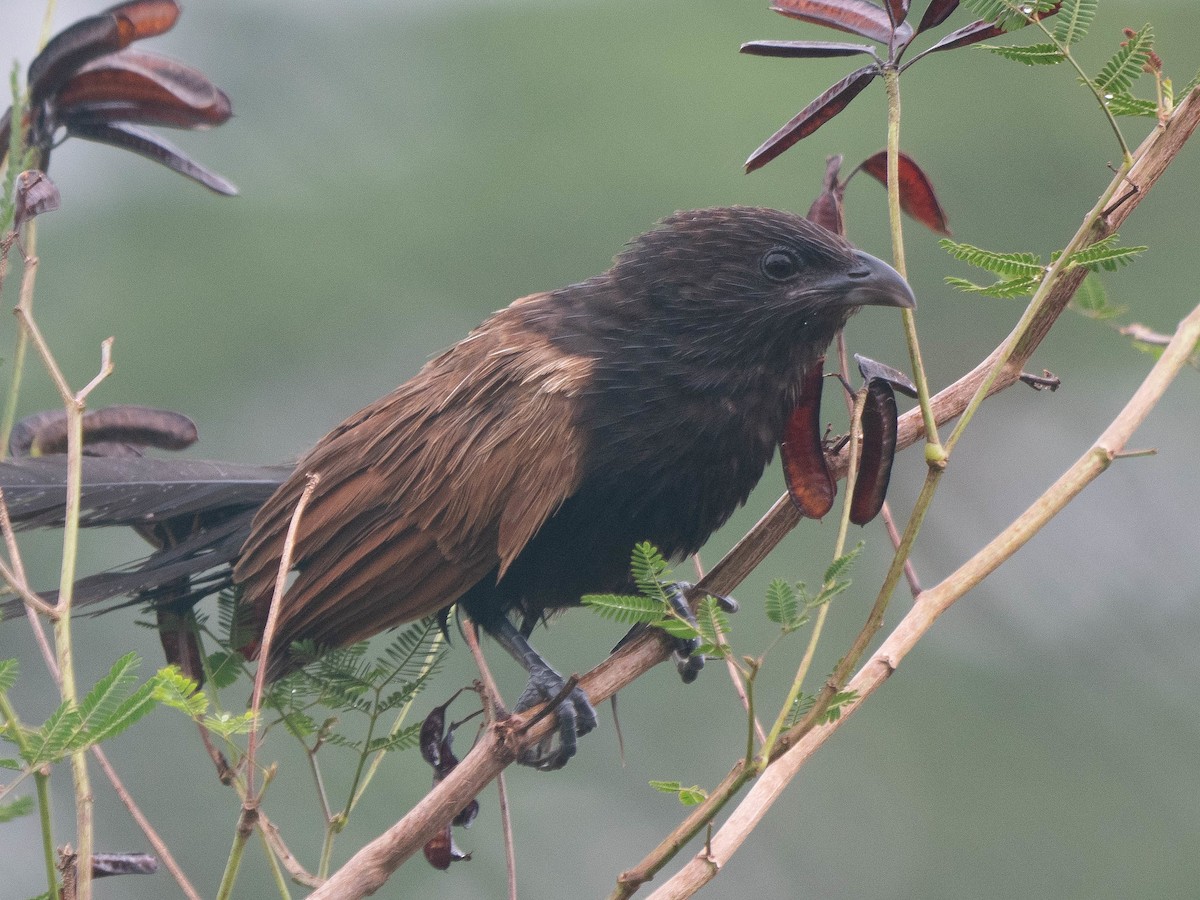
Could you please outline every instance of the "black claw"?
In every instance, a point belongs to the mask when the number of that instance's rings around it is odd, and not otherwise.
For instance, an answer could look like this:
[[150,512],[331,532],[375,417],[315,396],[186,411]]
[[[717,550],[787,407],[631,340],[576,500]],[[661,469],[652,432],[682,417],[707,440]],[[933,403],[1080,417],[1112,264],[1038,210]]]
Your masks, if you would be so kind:
[[[558,742],[556,747],[552,736],[548,736],[536,745],[525,750],[517,760],[520,764],[546,771],[559,769],[577,753],[577,738],[593,730],[597,724],[596,713],[587,696],[580,688],[574,686],[554,709],[558,722]],[[544,702],[552,701],[562,695],[567,682],[551,668],[531,670],[528,684],[516,703],[515,712],[522,712]]]

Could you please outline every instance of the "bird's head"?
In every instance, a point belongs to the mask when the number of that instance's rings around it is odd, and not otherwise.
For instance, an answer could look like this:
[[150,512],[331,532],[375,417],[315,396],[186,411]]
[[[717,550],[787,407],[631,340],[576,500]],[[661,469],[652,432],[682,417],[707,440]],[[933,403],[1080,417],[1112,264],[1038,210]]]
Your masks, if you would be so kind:
[[651,327],[656,325],[687,334],[712,353],[721,345],[806,344],[822,352],[833,335],[859,307],[870,305],[915,308],[915,297],[905,280],[890,265],[853,247],[841,237],[795,213],[763,208],[728,207],[679,212],[665,219],[652,230],[634,239],[615,261],[609,274],[630,306]]

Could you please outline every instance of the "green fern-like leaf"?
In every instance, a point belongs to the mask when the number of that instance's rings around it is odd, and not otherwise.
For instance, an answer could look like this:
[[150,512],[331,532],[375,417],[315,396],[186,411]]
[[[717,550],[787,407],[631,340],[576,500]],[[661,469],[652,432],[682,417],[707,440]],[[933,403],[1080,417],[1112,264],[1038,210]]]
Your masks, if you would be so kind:
[[1092,272],[1097,272],[1101,270],[1113,271],[1132,262],[1134,258],[1147,250],[1147,246],[1121,247],[1113,246],[1118,236],[1114,234],[1070,256],[1067,262],[1072,266],[1081,266]]
[[1010,0],[964,0],[964,5],[972,10],[982,19],[993,22],[1005,31],[1011,31],[1029,24],[1031,14],[1035,12],[1045,12],[1054,6],[1055,0],[1023,0],[1019,4]]
[[12,758],[0,758],[0,768],[20,771],[23,767],[19,760]]
[[30,814],[34,808],[33,797],[22,797],[10,802],[0,803],[0,823],[4,823]]
[[766,613],[768,620],[776,624],[784,625],[795,620],[799,612],[799,603],[795,591],[792,586],[782,579],[775,579],[769,584],[766,595]]
[[671,571],[658,549],[648,542],[641,542],[634,547],[631,560],[631,572],[640,593],[647,597],[665,598],[663,583],[671,580]]
[[1053,33],[1056,41],[1065,46],[1073,45],[1085,36],[1097,12],[1099,0],[1064,0],[1055,20]]
[[824,582],[828,584],[837,581],[849,573],[853,565],[865,546],[863,542],[859,542],[852,550],[832,562],[824,574]]
[[366,753],[389,752],[408,749],[416,745],[419,739],[421,725],[417,723],[400,729],[396,733],[375,738],[367,743],[365,749]]
[[176,709],[197,720],[208,710],[208,699],[203,691],[198,690],[195,681],[183,675],[176,666],[168,666],[159,670],[154,677],[154,697],[157,702]]
[[140,661],[134,652],[119,658],[108,673],[100,679],[77,706],[67,702],[62,703],[31,737],[27,760],[33,766],[55,761],[87,744],[92,733],[105,733],[110,725],[117,726],[119,717],[128,713],[122,706],[128,684],[134,680],[136,669]]
[[1148,60],[1153,44],[1153,34],[1151,26],[1147,24],[1126,41],[1105,65],[1093,81],[1093,85],[1099,93],[1103,94],[1126,92],[1142,73],[1144,67]]
[[209,682],[214,689],[221,690],[234,684],[242,673],[241,655],[236,653],[222,650],[212,653],[207,659],[207,673]]
[[603,594],[599,595],[586,595],[581,598],[582,604],[593,609],[605,618],[627,625],[642,623],[646,624],[657,623],[663,616],[663,606],[661,602],[644,596]]
[[17,659],[4,659],[0,661],[0,693],[9,691],[15,684],[17,680],[19,672],[19,665]]
[[697,606],[696,615],[701,637],[706,644],[719,646],[719,638],[728,635],[731,629],[728,614],[721,607],[718,601],[711,597],[705,596]]
[[1126,92],[1116,92],[1104,101],[1111,115],[1125,117],[1141,117],[1157,119],[1159,110],[1157,102],[1153,100],[1138,98]]
[[843,691],[835,694],[827,708],[817,720],[817,724],[824,724],[836,721],[840,718],[846,707],[857,700],[859,696],[857,691]]
[[202,720],[204,727],[211,732],[226,739],[242,734],[247,734],[253,729],[254,719],[252,711],[248,710],[243,713],[237,715],[227,712],[204,716]]
[[440,667],[441,657],[440,652],[426,670],[426,663],[440,632],[440,625],[436,616],[430,616],[405,628],[398,633],[384,650],[384,656],[389,661],[393,677],[408,681],[426,677]]
[[957,259],[976,267],[1008,279],[1020,277],[1030,278],[1042,276],[1043,268],[1040,258],[1036,254],[1024,252],[1012,253],[999,253],[946,239],[941,239],[939,245]]
[[142,685],[125,698],[102,719],[97,719],[92,722],[86,733],[82,735],[77,749],[107,740],[125,731],[155,708],[154,692],[155,686],[153,678]]
[[1015,46],[981,45],[982,48],[1007,59],[1029,65],[1054,65],[1064,61],[1067,57],[1057,45],[1049,43],[1027,46]]
[[961,291],[1005,299],[1033,294],[1041,282],[1041,278],[1021,278],[998,281],[990,285],[982,286],[961,278],[946,276],[945,282]]

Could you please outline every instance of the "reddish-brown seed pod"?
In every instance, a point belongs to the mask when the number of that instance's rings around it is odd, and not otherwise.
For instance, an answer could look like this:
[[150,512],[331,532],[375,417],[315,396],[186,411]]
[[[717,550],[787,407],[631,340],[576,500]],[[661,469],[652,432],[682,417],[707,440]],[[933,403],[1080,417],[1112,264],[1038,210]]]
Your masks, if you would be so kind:
[[803,516],[816,519],[824,517],[832,507],[836,492],[836,486],[829,469],[821,442],[820,413],[824,358],[820,357],[804,375],[800,402],[789,418],[781,445],[781,455],[785,477],[790,497]]
[[867,394],[861,420],[862,442],[859,470],[851,502],[849,518],[854,524],[863,525],[875,518],[881,509],[886,497],[896,447],[898,414],[893,388],[886,380],[874,379],[867,383]]

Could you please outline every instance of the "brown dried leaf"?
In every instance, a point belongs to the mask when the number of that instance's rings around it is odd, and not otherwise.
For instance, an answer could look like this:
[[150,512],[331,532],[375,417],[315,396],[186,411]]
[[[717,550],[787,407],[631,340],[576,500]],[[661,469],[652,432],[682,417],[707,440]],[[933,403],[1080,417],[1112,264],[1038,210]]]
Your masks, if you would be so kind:
[[755,150],[745,162],[745,171],[750,172],[760,168],[815,131],[843,110],[879,73],[878,66],[870,65],[856,70],[829,88]]
[[[904,212],[936,233],[949,236],[946,213],[938,201],[930,179],[910,156],[899,153],[899,188],[901,207]],[[887,187],[887,170],[886,151],[880,151],[863,162],[859,168]]]

